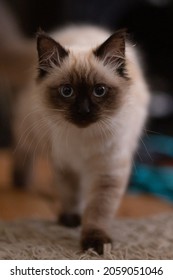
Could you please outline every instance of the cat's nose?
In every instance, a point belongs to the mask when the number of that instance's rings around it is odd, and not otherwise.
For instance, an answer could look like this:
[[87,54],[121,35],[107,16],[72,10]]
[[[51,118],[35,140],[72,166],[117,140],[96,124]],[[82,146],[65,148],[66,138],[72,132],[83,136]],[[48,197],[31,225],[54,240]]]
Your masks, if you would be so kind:
[[89,114],[90,112],[90,108],[89,103],[87,99],[86,99],[84,100],[82,101],[84,102],[81,102],[78,108],[78,113],[82,114],[83,115]]

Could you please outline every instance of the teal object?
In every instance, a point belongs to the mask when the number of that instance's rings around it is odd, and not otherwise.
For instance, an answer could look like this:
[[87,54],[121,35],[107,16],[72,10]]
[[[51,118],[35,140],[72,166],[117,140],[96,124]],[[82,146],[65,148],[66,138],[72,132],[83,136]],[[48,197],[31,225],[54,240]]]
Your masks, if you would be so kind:
[[[142,192],[153,194],[159,197],[173,202],[173,167],[169,166],[158,166],[152,163],[151,159],[151,164],[135,163],[135,167],[133,170],[131,180],[130,188],[129,190],[137,193]],[[148,151],[152,159],[152,155],[156,154],[165,155],[173,159],[173,138],[168,136],[150,136],[144,139],[143,138],[144,145]]]

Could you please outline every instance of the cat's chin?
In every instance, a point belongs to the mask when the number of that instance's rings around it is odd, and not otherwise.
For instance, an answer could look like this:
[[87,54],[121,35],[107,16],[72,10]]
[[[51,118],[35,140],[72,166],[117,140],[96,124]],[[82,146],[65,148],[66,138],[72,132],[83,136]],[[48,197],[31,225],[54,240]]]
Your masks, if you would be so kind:
[[88,128],[94,125],[94,123],[77,123],[79,124],[74,123],[74,124],[77,128],[84,129]]
[[67,120],[76,127],[83,129],[81,128],[87,128],[92,126],[97,123],[98,120],[94,120],[90,121],[92,120],[89,121],[85,119],[81,120]]

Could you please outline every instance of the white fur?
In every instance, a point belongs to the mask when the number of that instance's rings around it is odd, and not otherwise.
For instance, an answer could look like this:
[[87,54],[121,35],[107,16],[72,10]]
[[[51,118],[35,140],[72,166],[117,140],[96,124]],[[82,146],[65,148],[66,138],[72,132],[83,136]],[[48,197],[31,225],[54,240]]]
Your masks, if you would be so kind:
[[[75,27],[67,28],[52,34],[53,38],[70,50],[71,56],[71,61],[66,60],[60,69],[55,68],[50,76],[43,82],[39,84],[33,82],[31,87],[26,95],[20,100],[17,111],[16,118],[17,127],[20,122],[19,120],[26,118],[23,122],[25,127],[29,127],[36,121],[40,120],[45,124],[39,128],[31,130],[30,137],[31,141],[35,142],[34,146],[43,139],[43,145],[47,137],[52,148],[52,156],[54,164],[59,170],[66,168],[70,168],[79,175],[80,183],[84,197],[88,204],[85,211],[85,218],[84,227],[93,225],[97,222],[98,228],[105,228],[113,214],[119,203],[119,198],[123,193],[127,184],[131,169],[133,155],[138,143],[147,115],[149,100],[149,93],[138,60],[135,48],[126,42],[126,65],[131,81],[128,85],[124,83],[123,79],[115,75],[111,66],[104,66],[104,64],[91,57],[91,51],[104,42],[111,35],[107,31],[91,26]],[[90,69],[89,64],[91,60],[97,72],[105,79],[111,83],[119,85],[124,95],[124,101],[120,108],[109,120],[109,124],[102,124],[102,130],[97,123],[93,124],[86,128],[79,128],[71,124],[64,120],[63,115],[57,112],[57,116],[52,116],[45,106],[43,95],[45,86],[59,79],[67,79],[62,73],[70,71],[71,65],[85,65],[86,69]],[[107,175],[114,180],[118,180],[119,185],[112,193],[102,189],[103,194],[98,200],[105,196],[105,201],[97,202],[97,197],[101,196],[96,186],[99,184],[99,179]],[[95,209],[97,203],[103,209],[103,213],[99,216],[93,214],[101,211]],[[21,125],[21,132],[18,134],[22,135],[23,129]],[[26,149],[28,149],[28,143],[26,143]],[[74,210],[78,207],[75,205]],[[102,179],[107,183],[106,179]],[[94,209],[92,213],[91,209]]]

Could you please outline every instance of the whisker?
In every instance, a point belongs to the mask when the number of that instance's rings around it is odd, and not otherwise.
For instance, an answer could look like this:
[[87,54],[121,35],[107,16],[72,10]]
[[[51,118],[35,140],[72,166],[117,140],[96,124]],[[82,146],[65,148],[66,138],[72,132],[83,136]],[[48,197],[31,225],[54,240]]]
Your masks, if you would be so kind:
[[147,132],[152,132],[150,133],[161,135],[161,133],[154,131],[146,129],[143,129]]
[[34,164],[36,157],[36,153],[39,147],[39,146],[44,139],[45,141],[44,137],[45,138],[49,131],[50,134],[50,130],[48,127],[46,131],[45,132],[44,134],[43,132],[41,139],[37,142],[37,146],[36,144],[34,151],[33,152],[33,170],[34,168]]
[[101,134],[101,140],[103,144],[105,141],[104,136],[105,136],[103,132],[103,129],[101,123],[98,122],[97,124],[99,128],[99,130]]
[[[27,156],[29,153],[33,144],[35,139],[33,137],[32,140],[30,143],[31,144],[27,146],[27,149],[25,155],[23,165],[25,163]],[[42,123],[42,125],[40,125],[40,127],[37,128],[40,129],[44,128],[45,124],[46,123]]]
[[[36,126],[40,127],[38,126],[44,122],[46,121],[42,120],[38,120],[36,121],[32,124],[32,125],[27,128],[21,136],[18,142],[14,151],[13,150],[13,154],[15,154],[18,148],[22,146],[24,146],[25,142],[26,144],[27,139],[32,131],[38,127]],[[21,145],[21,142],[24,137],[23,143]]]
[[139,138],[143,145],[150,159],[153,161],[153,160],[146,146],[141,137],[139,137]]
[[143,162],[143,160],[141,156],[137,150],[136,152],[141,162]]
[[[34,121],[34,123],[25,129],[25,130],[20,137],[16,146],[15,151],[14,149],[13,153],[17,153],[16,152],[19,147],[20,146],[24,146],[25,142],[26,144],[27,139],[32,131],[38,127],[38,126],[44,122],[46,123],[47,119],[47,118],[51,117],[55,117],[53,116],[57,117],[57,116],[53,114],[51,115],[47,115],[49,114],[42,116],[41,117],[39,120]],[[22,145],[21,142],[21,141],[23,141]]]
[[49,111],[61,112],[65,112],[67,110],[59,109],[55,109],[48,107],[47,107]]

